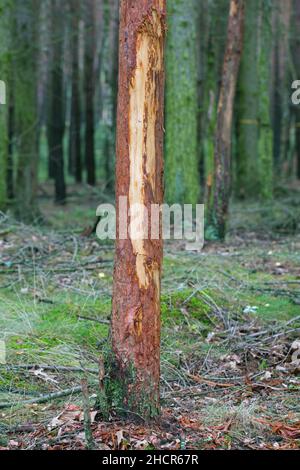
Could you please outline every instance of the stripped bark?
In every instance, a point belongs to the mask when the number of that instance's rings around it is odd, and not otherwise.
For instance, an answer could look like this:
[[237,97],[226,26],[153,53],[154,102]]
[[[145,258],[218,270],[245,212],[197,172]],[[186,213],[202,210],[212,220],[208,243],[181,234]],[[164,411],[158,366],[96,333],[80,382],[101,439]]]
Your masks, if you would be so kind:
[[[119,84],[117,123],[117,153],[116,180],[117,214],[120,208],[119,201],[120,195],[127,198],[129,209],[137,203],[144,204],[150,213],[151,204],[161,204],[163,200],[163,115],[164,93],[164,48],[166,0],[122,0],[120,14]],[[111,374],[111,382],[115,393],[113,399],[122,408],[147,418],[157,414],[159,406],[160,354],[160,284],[163,247],[161,233],[159,239],[135,240],[128,234],[127,239],[122,239],[122,228],[117,219],[117,237],[114,276],[112,323],[112,350],[114,359]],[[139,213],[134,222],[144,223],[143,214]],[[128,227],[132,220],[127,213]]]
[[216,127],[214,158],[215,162],[214,189],[214,206],[213,223],[217,232],[218,238],[223,239],[225,236],[230,193],[231,142],[232,126],[233,107],[243,41],[244,9],[245,4],[243,0],[231,0],[230,5],[227,42],[227,46],[224,61],[222,80],[218,106],[217,129]]

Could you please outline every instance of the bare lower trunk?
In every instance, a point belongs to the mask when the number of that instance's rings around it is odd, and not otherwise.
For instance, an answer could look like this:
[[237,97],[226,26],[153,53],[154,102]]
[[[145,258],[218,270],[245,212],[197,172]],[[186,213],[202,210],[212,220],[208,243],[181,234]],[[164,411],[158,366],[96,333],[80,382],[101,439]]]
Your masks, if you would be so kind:
[[[163,200],[163,114],[164,92],[164,44],[166,0],[121,0],[121,14],[120,34],[118,115],[117,130],[117,155],[116,178],[117,215],[119,211],[119,199],[122,195],[127,198],[129,210],[136,204],[143,204],[150,212],[151,204],[161,204]],[[122,408],[138,413],[147,418],[157,414],[159,409],[160,351],[160,286],[162,255],[162,244],[161,233],[159,239],[137,240],[133,238],[122,239],[121,232],[122,228],[117,219],[117,235],[114,279],[112,325],[112,347],[114,360],[111,376],[114,393],[113,399]],[[144,224],[143,214],[139,212],[134,222]],[[128,213],[126,217],[128,225],[133,221]],[[148,220],[150,227],[150,214]]]
[[218,238],[223,239],[225,235],[230,192],[231,142],[233,106],[241,54],[243,34],[244,12],[244,0],[231,0],[228,27],[227,45],[224,62],[222,80],[218,108],[217,127],[216,131],[214,156],[215,164],[213,223],[216,229]]

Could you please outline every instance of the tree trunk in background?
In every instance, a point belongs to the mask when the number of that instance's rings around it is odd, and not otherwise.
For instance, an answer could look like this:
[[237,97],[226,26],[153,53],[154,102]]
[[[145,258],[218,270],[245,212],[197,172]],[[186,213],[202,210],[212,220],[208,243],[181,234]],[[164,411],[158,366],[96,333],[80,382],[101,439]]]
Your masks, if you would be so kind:
[[[163,200],[163,135],[164,73],[164,47],[166,0],[121,0],[121,11],[119,65],[119,93],[118,102],[116,187],[117,207],[117,214],[124,215],[126,223],[141,227],[145,227],[145,218],[141,210],[130,219],[129,214],[122,214],[119,197],[125,197],[131,211],[137,203],[147,206],[149,223],[150,207],[154,204],[161,204]],[[112,330],[112,348],[115,361],[111,371],[111,389],[108,395],[121,408],[137,413],[146,419],[156,415],[159,409],[160,354],[160,286],[162,254],[161,226],[158,239],[136,240],[129,229],[129,237],[122,234],[123,229],[117,216],[117,235],[113,295]]]
[[[0,176],[0,211],[5,211],[7,204],[7,181],[6,177],[7,161],[8,140],[7,131],[7,105],[0,103],[0,165],[1,169]],[[4,78],[3,67],[1,67],[0,71],[2,80]]]
[[[214,148],[217,118],[217,108],[220,89],[220,77],[222,73],[226,43],[228,11],[228,4],[222,0],[215,0],[209,4],[209,9],[203,2],[203,9],[207,11],[207,21],[209,21],[206,56],[206,65],[203,77],[204,83],[204,92],[203,101],[199,101],[202,111],[201,116],[202,126],[202,130],[201,134],[198,138],[203,152],[204,182],[204,199],[206,207],[206,215],[209,220],[209,214],[213,204]],[[212,240],[215,236],[214,231],[211,232],[212,225],[206,224],[206,237]],[[199,36],[203,42],[203,35],[200,27]]]
[[273,68],[273,100],[272,104],[273,110],[273,128],[274,132],[273,137],[273,152],[275,167],[278,168],[280,167],[281,156],[282,146],[281,138],[282,122],[282,99],[281,92],[282,90],[280,78],[280,57],[279,53],[280,35],[280,25],[278,8],[277,7],[274,13],[275,16],[274,35]]
[[241,198],[248,197],[256,197],[259,193],[259,185],[257,168],[258,164],[258,120],[259,106],[258,57],[258,32],[259,0],[246,1],[245,8],[245,30],[244,43],[238,87],[237,112],[238,112],[237,133],[237,167],[236,188],[237,196]]
[[63,51],[64,29],[64,5],[58,0],[51,0],[51,32],[52,54],[50,70],[50,89],[48,123],[47,133],[48,137],[49,157],[55,182],[55,202],[59,204],[65,203],[66,197],[66,192],[64,172],[64,155],[63,142],[65,126],[64,117],[64,98],[63,75]]
[[197,5],[195,0],[186,1],[182,0],[168,0],[168,27],[166,61],[167,76],[166,93],[166,198],[168,203],[189,203],[196,204],[200,191],[200,183],[198,169],[198,140],[197,136],[198,122],[197,83],[197,62],[196,39]]
[[[290,87],[292,80],[292,65],[290,46],[290,35],[292,11],[292,0],[287,0],[284,3],[279,1],[280,7],[280,14],[282,34],[282,41],[280,41],[279,50],[280,65],[279,70],[281,84],[282,106],[282,112],[283,116],[282,123],[282,160],[287,167],[287,177],[290,169],[293,156],[291,150],[291,133],[292,111],[290,93]],[[279,165],[278,170],[281,174],[282,165]],[[274,128],[274,133],[277,131]]]
[[259,130],[258,153],[258,167],[259,189],[259,196],[265,200],[272,198],[273,194],[273,132],[271,124],[271,104],[270,100],[271,78],[271,73],[272,27],[270,19],[272,13],[269,5],[264,0],[260,0],[259,19],[259,23],[258,56],[259,60],[258,64],[259,78]]
[[104,148],[105,156],[105,174],[106,186],[108,190],[112,191],[114,187],[115,148],[116,120],[117,94],[118,61],[118,42],[119,34],[118,30],[119,18],[119,0],[109,0],[109,15],[108,48],[109,55],[108,60],[107,80],[109,88],[109,101],[108,106],[109,112],[108,121],[108,128],[106,132]]
[[94,124],[94,101],[95,79],[94,61],[95,53],[95,24],[94,20],[95,8],[95,0],[86,0],[85,5],[85,15],[84,19],[85,23],[85,35],[84,42],[85,40],[84,53],[84,80],[85,102],[85,162],[87,173],[87,183],[92,186],[94,186],[96,182],[95,165],[95,148],[94,135],[95,131]]
[[[7,181],[6,174],[8,149],[8,130],[7,128],[8,100],[6,96],[2,97],[2,92],[8,91],[5,84],[5,89],[3,89],[1,84],[0,118],[0,169],[1,167],[0,176],[0,211],[5,211],[7,204]],[[7,27],[10,15],[10,11],[6,8],[6,15],[2,9],[4,8],[3,1],[0,0],[0,6],[1,10],[0,19],[0,80],[7,84],[8,60],[7,54],[8,50],[8,43],[6,35]],[[5,104],[1,99],[5,98]]]
[[232,121],[236,85],[238,74],[243,41],[244,11],[244,0],[230,0],[230,6],[228,28],[227,46],[225,55],[220,93],[218,105],[217,123],[215,139],[214,158],[214,203],[212,221],[216,230],[218,239],[225,239],[231,184],[230,185],[231,157]]
[[7,169],[6,176],[7,194],[8,200],[13,200],[14,196],[14,170],[13,172],[14,166],[13,156],[14,148],[14,142],[15,116],[14,91],[12,80],[11,80],[10,84],[8,101],[9,99],[8,108],[8,125],[7,123],[8,138]]
[[16,172],[15,203],[15,212],[17,217],[26,222],[33,222],[39,215],[36,198],[37,186],[38,148],[37,136],[38,122],[37,99],[37,55],[33,45],[37,43],[37,27],[39,4],[38,0],[29,0],[25,2],[18,1],[14,5],[15,24],[14,37],[14,47],[18,52],[13,58],[13,71],[16,134],[18,137],[16,148],[17,153]]
[[80,183],[82,180],[81,142],[81,134],[80,136],[81,125],[80,87],[79,64],[79,31],[80,9],[80,0],[73,0],[70,4],[70,9],[72,17],[71,40],[72,72],[71,100],[69,146],[69,173],[75,176],[76,183]]
[[[295,73],[294,80],[300,80],[300,0],[293,0],[294,12],[294,22],[293,41],[293,45],[292,50],[294,51],[293,58]],[[296,174],[298,179],[300,179],[300,105],[294,106],[295,122],[296,146]]]

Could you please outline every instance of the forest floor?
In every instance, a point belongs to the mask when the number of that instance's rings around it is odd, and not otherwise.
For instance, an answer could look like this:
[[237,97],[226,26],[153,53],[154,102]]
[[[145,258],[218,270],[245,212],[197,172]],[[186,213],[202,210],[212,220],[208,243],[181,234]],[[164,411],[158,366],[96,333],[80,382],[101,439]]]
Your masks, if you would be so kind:
[[113,262],[113,245],[101,242],[94,236],[84,237],[80,234],[94,219],[98,195],[84,188],[80,194],[70,196],[68,206],[61,208],[52,206],[44,191],[39,204],[50,225],[38,227],[21,225],[3,215],[0,220],[0,338],[6,349],[6,363],[0,366],[0,449],[82,449],[86,447],[86,429],[83,418],[86,401],[81,394],[81,379],[87,379],[90,393],[91,421],[94,445],[101,449],[300,449],[299,363],[300,351],[300,194],[296,189],[288,196],[283,192],[276,201],[262,206],[258,204],[233,205],[229,237],[224,244],[208,242],[200,253],[186,252],[184,244],[167,243],[165,249],[162,297],[162,341],[161,376],[162,413],[159,421],[149,424],[136,417],[130,416],[122,421],[117,419],[113,410],[105,420],[94,406],[98,385],[98,365],[101,352],[107,343],[110,311]]

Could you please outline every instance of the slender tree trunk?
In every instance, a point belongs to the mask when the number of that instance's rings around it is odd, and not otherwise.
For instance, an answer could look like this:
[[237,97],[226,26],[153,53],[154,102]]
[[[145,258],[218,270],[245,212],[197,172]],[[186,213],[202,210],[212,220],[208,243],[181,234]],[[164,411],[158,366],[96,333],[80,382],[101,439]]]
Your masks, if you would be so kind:
[[[204,103],[202,106],[202,132],[199,141],[202,142],[203,149],[204,183],[204,197],[206,208],[206,213],[208,220],[210,211],[214,203],[213,198],[214,152],[214,144],[217,121],[217,109],[220,90],[223,63],[226,46],[228,7],[228,3],[218,0],[211,3],[208,9],[206,4],[202,3],[202,8],[207,11],[207,20],[209,23],[209,31],[206,58],[207,62],[204,77]],[[205,235],[209,238],[214,238],[215,235],[207,230]],[[203,33],[200,27],[199,34],[203,42]],[[212,226],[207,225],[207,228],[212,228]]]
[[64,7],[60,0],[51,0],[51,39],[53,47],[53,52],[51,61],[50,84],[51,95],[49,101],[48,129],[47,130],[48,135],[49,157],[51,164],[51,172],[55,181],[55,202],[59,204],[65,203],[66,196],[66,192],[64,172],[64,157],[63,140],[65,127],[64,116],[64,98],[63,75],[63,46],[64,32],[63,21]]
[[[160,205],[163,200],[163,134],[164,72],[164,47],[166,0],[121,0],[121,9],[119,65],[119,91],[118,100],[116,184],[117,214],[123,215],[119,197],[126,197],[130,211],[134,211],[136,204],[142,204],[148,209],[148,217],[146,220],[141,209],[131,217],[126,211],[125,223],[144,226],[146,221],[150,222],[149,215],[153,204]],[[160,353],[160,286],[162,255],[162,245],[161,232],[157,239],[150,237],[147,241],[133,235],[132,230],[128,230],[129,236],[124,236],[124,226],[117,218],[117,235],[113,295],[112,330],[112,346],[114,361],[111,373],[112,399],[119,407],[149,418],[157,414],[159,410]]]
[[[295,38],[293,42],[293,58],[296,77],[295,75],[294,79],[300,79],[300,52],[299,54],[300,48],[300,0],[293,0],[294,12],[295,17],[294,18],[294,36]],[[296,146],[296,174],[298,179],[300,179],[300,105],[294,106],[295,122]]]
[[18,52],[13,58],[13,74],[14,94],[16,135],[18,135],[18,142],[16,146],[17,155],[16,170],[15,205],[15,212],[17,217],[26,222],[33,222],[39,215],[36,198],[37,185],[38,151],[37,133],[38,125],[37,92],[37,58],[36,49],[33,49],[33,44],[36,44],[38,39],[37,28],[37,23],[39,7],[37,0],[29,0],[25,2],[19,2],[14,6],[15,10],[14,14],[16,19],[15,28],[14,46]]
[[92,186],[94,186],[96,182],[95,165],[95,150],[94,135],[95,131],[94,120],[94,101],[95,79],[94,61],[95,53],[95,24],[94,20],[95,10],[95,0],[86,0],[85,7],[85,39],[84,62],[84,78],[85,100],[85,162],[87,173],[87,183]]
[[[0,211],[5,211],[7,204],[7,180],[6,176],[7,162],[7,149],[8,145],[7,132],[7,118],[6,113],[7,115],[6,105],[0,102],[0,165],[1,169],[0,176]],[[0,71],[3,73],[3,68],[1,67]]]
[[[284,2],[277,0],[277,5],[275,4],[279,10],[279,29],[278,33],[279,39],[279,79],[282,120],[281,118],[282,126],[280,134],[281,138],[281,154],[279,159],[275,160],[275,165],[276,171],[284,177],[286,175],[281,173],[285,166],[287,170],[287,176],[288,176],[290,164],[292,159],[290,150],[292,110],[290,96],[290,87],[292,80],[292,74],[290,44],[290,38],[292,11],[292,0],[287,0]],[[278,131],[274,128],[274,134]]]
[[215,139],[214,160],[214,213],[213,220],[217,233],[218,238],[224,239],[226,231],[230,192],[231,187],[230,180],[231,158],[232,121],[233,111],[233,107],[243,41],[244,11],[244,0],[230,0],[230,7],[228,29],[227,45],[224,62],[220,94],[219,98],[217,123]]
[[13,170],[14,166],[13,157],[14,147],[13,143],[14,139],[15,115],[14,95],[13,86],[11,82],[10,85],[9,96],[8,119],[7,129],[8,131],[8,137],[7,170],[6,176],[7,196],[10,201],[14,198],[14,172]]
[[71,1],[72,28],[71,33],[72,37],[71,44],[72,66],[71,107],[70,125],[69,144],[69,173],[75,176],[76,182],[80,183],[82,179],[81,142],[80,130],[81,128],[81,117],[80,94],[79,62],[79,30],[80,8],[80,4],[79,0]]
[[8,143],[7,114],[8,100],[6,94],[6,85],[8,73],[8,62],[7,58],[8,44],[7,36],[6,34],[8,21],[11,16],[10,10],[6,9],[6,14],[4,14],[5,11],[4,2],[0,0],[0,8],[4,10],[0,15],[0,78],[1,82],[0,111],[0,184],[0,211],[5,211],[7,204],[7,179],[6,175],[8,152]]
[[279,169],[281,160],[282,148],[281,136],[282,126],[282,95],[281,97],[282,86],[280,78],[280,67],[279,44],[280,40],[279,23],[279,15],[276,10],[275,27],[275,41],[273,57],[274,62],[273,67],[273,74],[274,78],[273,85],[273,127],[274,131],[273,138],[273,152],[274,162],[277,169]]
[[115,149],[116,119],[117,93],[118,60],[118,41],[119,35],[118,31],[119,15],[118,0],[109,0],[109,11],[110,17],[109,17],[108,40],[108,59],[107,82],[109,89],[109,100],[107,108],[109,109],[109,114],[104,146],[105,170],[106,185],[108,190],[113,190],[114,184]]
[[169,203],[189,203],[196,204],[198,200],[200,185],[198,170],[198,140],[197,136],[198,124],[197,81],[197,66],[196,33],[197,15],[196,17],[197,4],[196,0],[168,0],[168,27],[166,61],[167,72],[166,77],[167,82],[166,87],[166,198]]
[[259,184],[257,168],[258,166],[258,150],[259,124],[258,120],[259,106],[258,57],[258,32],[259,0],[252,0],[245,3],[245,37],[238,86],[237,115],[238,113],[237,132],[237,175],[236,179],[237,185],[236,189],[238,198],[243,198],[252,196],[255,197],[259,194]]
[[258,152],[259,193],[259,196],[264,200],[272,198],[273,194],[273,131],[271,123],[271,104],[270,100],[271,80],[271,67],[272,33],[270,17],[271,17],[271,9],[267,2],[260,0],[259,29],[258,51],[259,63],[258,61],[259,79],[259,129]]

